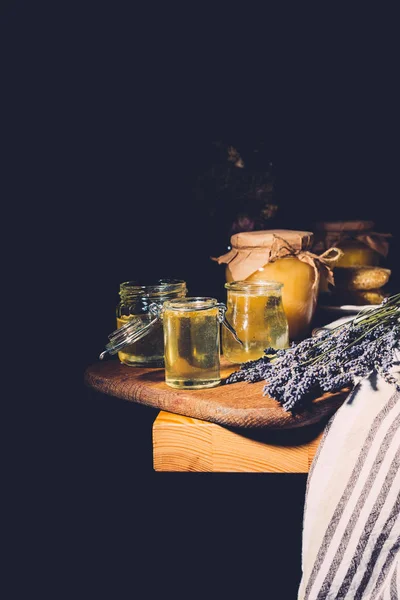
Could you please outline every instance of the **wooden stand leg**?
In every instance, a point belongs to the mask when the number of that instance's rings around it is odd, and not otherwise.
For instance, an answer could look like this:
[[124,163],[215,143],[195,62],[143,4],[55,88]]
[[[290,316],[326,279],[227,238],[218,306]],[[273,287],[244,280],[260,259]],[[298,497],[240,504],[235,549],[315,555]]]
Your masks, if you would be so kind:
[[[228,429],[213,423],[161,411],[153,424],[153,463],[155,471],[230,472],[298,473],[307,473],[309,469],[323,432],[324,424],[313,430],[311,439],[299,441],[299,432],[291,431],[280,432],[281,441],[275,432],[246,432]],[[292,438],[293,444],[289,443]]]

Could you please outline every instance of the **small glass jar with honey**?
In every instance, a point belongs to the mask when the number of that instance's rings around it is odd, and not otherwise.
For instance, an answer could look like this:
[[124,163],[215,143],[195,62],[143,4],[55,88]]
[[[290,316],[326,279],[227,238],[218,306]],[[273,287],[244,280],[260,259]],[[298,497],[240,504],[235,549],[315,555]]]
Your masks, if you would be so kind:
[[283,308],[282,297],[283,284],[274,281],[233,281],[224,285],[227,290],[227,306],[226,317],[236,332],[242,343],[241,345],[227,330],[222,329],[222,349],[224,358],[233,363],[243,363],[250,360],[256,360],[264,355],[264,350],[268,348],[281,349],[289,347],[289,334],[288,321]]
[[[187,290],[185,281],[174,279],[161,279],[151,285],[140,285],[134,281],[121,282],[119,291],[120,301],[116,308],[117,326],[122,336],[125,331],[124,326],[135,320],[137,324],[137,329],[145,328],[151,325],[146,335],[141,337],[137,336],[137,340],[130,344],[124,345],[118,353],[120,362],[129,366],[164,366],[164,338],[162,322],[154,317],[148,309],[153,302],[161,307],[165,301],[186,296]],[[132,332],[132,327],[128,330]]]
[[220,382],[220,323],[224,315],[220,305],[216,299],[207,297],[192,297],[167,301],[163,307],[162,315],[164,331],[165,361],[165,380],[169,387],[198,389],[217,386]]

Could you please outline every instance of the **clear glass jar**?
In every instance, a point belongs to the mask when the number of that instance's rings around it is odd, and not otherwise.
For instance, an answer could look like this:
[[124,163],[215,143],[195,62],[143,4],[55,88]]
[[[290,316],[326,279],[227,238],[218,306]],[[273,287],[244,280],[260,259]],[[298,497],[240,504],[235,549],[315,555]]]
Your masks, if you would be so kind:
[[[165,301],[186,296],[187,290],[185,281],[173,279],[160,279],[153,285],[139,285],[136,281],[121,282],[119,291],[120,301],[116,308],[117,328],[122,328],[134,319],[138,322],[138,326],[145,327],[154,321],[154,316],[148,309],[153,302],[161,307]],[[129,366],[164,366],[164,338],[162,321],[157,319],[147,334],[131,344],[125,345],[118,353],[119,361]]]
[[222,348],[223,356],[229,361],[235,363],[241,363],[251,360],[256,360],[264,355],[264,350],[269,347],[280,349],[288,347],[289,343],[289,336],[288,321],[283,308],[282,297],[283,284],[273,281],[260,281],[256,282],[240,281],[233,281],[224,285],[227,290],[227,307],[226,318],[233,327],[241,341],[242,345],[237,342],[231,334],[224,329],[222,331]]
[[221,311],[221,306],[216,299],[207,297],[190,297],[182,299],[169,301],[164,304],[162,314],[164,330],[165,362],[165,381],[172,388],[189,388],[194,389],[215,387],[220,384],[220,323],[224,317]]

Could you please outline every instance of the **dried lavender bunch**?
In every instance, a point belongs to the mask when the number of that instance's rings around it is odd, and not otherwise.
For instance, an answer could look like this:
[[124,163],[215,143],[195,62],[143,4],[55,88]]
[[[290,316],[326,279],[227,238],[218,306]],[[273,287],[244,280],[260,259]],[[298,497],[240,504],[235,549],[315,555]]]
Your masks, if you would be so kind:
[[279,402],[286,411],[294,410],[303,406],[307,401],[325,392],[335,392],[347,387],[352,387],[374,371],[378,373],[388,382],[396,386],[400,391],[400,381],[396,380],[391,374],[396,352],[400,350],[400,293],[385,299],[376,309],[361,310],[355,318],[331,330],[324,330],[315,337],[308,338],[283,350],[265,349],[263,358],[244,363],[226,379],[226,384],[242,381],[252,382],[265,381],[262,395],[268,395]]

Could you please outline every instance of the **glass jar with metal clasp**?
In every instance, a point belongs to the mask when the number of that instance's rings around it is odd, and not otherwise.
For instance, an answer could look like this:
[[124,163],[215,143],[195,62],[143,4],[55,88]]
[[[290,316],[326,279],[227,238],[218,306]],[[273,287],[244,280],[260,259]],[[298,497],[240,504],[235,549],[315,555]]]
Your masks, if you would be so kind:
[[100,359],[107,353],[114,354],[122,349],[124,344],[135,342],[148,336],[154,328],[162,322],[164,335],[165,383],[174,388],[183,388],[198,389],[214,387],[220,384],[221,380],[220,371],[220,323],[237,339],[237,343],[242,344],[235,331],[225,317],[226,305],[210,297],[187,297],[165,301],[162,306],[155,303],[150,304],[148,313],[153,316],[145,325],[133,320],[109,336],[110,343],[106,346],[106,352],[101,354]]
[[224,285],[227,290],[227,317],[243,344],[238,344],[235,339],[224,331],[222,333],[222,349],[224,358],[233,363],[242,363],[263,357],[267,348],[282,349],[289,346],[289,334],[288,321],[283,308],[282,297],[283,284],[275,281],[233,281]]
[[[141,285],[135,281],[129,281],[121,283],[119,292],[120,300],[116,308],[117,327],[119,331],[115,333],[114,340],[120,362],[129,366],[164,366],[164,339],[162,322],[158,322],[153,325],[154,315],[148,310],[152,303],[162,306],[165,301],[186,296],[187,292],[186,282],[178,279],[160,279],[149,285]],[[144,327],[146,332],[149,326],[149,333],[144,339],[141,337],[134,341],[136,329]]]

